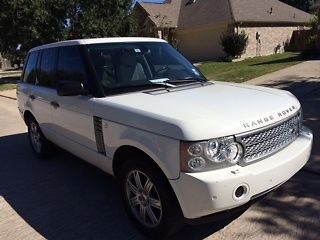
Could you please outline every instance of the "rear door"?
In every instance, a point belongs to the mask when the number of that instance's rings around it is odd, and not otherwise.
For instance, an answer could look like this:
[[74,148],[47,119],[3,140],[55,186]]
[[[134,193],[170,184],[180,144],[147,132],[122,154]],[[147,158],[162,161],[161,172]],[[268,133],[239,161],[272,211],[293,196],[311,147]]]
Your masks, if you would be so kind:
[[56,95],[55,82],[55,68],[57,57],[57,48],[49,48],[47,49],[41,50],[39,57],[40,61],[38,61],[35,82],[29,92],[30,108],[32,112],[40,126],[44,134],[47,138],[51,139],[53,129],[52,126],[53,123],[52,118],[52,107]]

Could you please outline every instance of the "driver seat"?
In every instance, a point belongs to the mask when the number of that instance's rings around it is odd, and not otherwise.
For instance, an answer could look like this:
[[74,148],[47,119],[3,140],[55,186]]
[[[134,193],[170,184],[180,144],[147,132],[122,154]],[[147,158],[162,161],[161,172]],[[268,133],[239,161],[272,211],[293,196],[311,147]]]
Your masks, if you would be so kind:
[[133,81],[146,80],[147,78],[142,65],[137,61],[137,57],[131,52],[129,51],[125,51],[123,52],[122,52],[119,58],[120,62],[117,68],[116,74],[118,81],[120,84],[132,82]]

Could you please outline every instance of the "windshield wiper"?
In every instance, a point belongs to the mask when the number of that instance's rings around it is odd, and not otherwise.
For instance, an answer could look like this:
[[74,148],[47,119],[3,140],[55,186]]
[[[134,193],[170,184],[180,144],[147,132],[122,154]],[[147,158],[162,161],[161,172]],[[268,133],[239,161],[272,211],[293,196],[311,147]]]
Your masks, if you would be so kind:
[[163,82],[166,83],[173,84],[186,83],[190,83],[199,82],[204,83],[202,82],[207,82],[207,80],[202,78],[195,78],[189,77],[191,78],[177,79],[170,79]]
[[106,91],[113,93],[117,93],[130,92],[131,90],[136,91],[148,89],[157,88],[167,88],[168,86],[164,84],[148,83],[147,84],[133,85],[121,86],[112,88],[108,88],[108,90]]

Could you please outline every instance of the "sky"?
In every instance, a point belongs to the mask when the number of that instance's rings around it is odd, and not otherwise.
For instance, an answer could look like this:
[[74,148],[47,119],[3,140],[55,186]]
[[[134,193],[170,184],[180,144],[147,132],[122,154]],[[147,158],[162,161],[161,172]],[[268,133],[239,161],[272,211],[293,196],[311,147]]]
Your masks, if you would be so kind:
[[136,0],[139,2],[152,2],[157,3],[161,3],[165,0]]
[[[148,2],[155,2],[159,3],[160,1],[160,3],[164,1],[162,0],[151,0]],[[145,2],[147,2],[146,0]]]
[[134,6],[136,2],[146,2],[157,3],[161,3],[165,1],[163,0],[133,0],[133,5],[131,6]]

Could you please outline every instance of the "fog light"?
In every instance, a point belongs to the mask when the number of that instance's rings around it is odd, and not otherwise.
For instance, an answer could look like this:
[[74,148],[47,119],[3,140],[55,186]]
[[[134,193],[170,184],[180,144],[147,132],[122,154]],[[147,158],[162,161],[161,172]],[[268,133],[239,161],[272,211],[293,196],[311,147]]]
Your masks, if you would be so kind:
[[239,186],[234,190],[233,194],[233,198],[237,201],[242,199],[248,194],[249,190],[249,186],[245,184],[243,184]]
[[235,196],[238,198],[241,198],[245,192],[245,190],[243,186],[241,186],[237,188],[235,192]]
[[188,161],[188,164],[189,168],[195,171],[199,171],[204,169],[206,167],[206,163],[204,159],[201,157],[195,157],[197,158],[193,158]]

